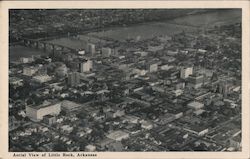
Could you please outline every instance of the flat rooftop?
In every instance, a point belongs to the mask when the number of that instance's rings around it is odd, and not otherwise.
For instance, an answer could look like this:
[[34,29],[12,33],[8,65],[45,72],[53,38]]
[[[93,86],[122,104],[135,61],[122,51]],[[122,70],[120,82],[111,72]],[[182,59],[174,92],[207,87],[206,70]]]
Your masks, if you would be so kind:
[[48,100],[50,101],[46,100],[41,104],[39,105],[28,105],[28,107],[30,107],[34,109],[38,109],[36,110],[43,108],[48,107],[57,103],[59,103],[59,101],[57,100]]
[[81,104],[71,101],[67,100],[63,100],[62,103],[62,108],[66,109],[67,110],[73,110],[80,107],[81,105]]

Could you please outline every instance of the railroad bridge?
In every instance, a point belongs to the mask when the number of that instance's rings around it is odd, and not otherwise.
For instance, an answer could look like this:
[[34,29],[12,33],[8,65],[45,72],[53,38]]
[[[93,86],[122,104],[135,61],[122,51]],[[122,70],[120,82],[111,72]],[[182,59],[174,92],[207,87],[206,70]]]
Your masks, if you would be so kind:
[[21,39],[21,44],[25,45],[24,46],[37,49],[42,50],[45,52],[50,52],[54,54],[57,51],[69,51],[73,53],[77,53],[77,50],[69,47],[58,44],[49,43],[49,42],[42,41],[31,39],[23,39],[25,38]]

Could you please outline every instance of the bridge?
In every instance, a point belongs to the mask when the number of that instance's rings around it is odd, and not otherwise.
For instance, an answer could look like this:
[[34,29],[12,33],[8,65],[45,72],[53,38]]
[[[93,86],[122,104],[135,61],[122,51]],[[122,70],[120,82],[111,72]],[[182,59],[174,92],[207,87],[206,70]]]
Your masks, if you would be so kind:
[[37,49],[42,50],[45,52],[51,52],[53,54],[57,51],[67,51],[65,52],[70,51],[72,53],[77,53],[78,50],[76,49],[65,46],[58,44],[51,43],[43,41],[42,41],[31,39],[29,39],[24,38],[20,39],[21,42],[19,43],[27,47],[33,48]]

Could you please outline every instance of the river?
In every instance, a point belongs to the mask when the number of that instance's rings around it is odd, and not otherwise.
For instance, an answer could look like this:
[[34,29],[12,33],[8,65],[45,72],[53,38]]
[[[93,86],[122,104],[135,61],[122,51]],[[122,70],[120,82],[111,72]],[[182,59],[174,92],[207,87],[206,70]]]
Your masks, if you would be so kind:
[[[102,37],[122,41],[128,38],[133,38],[140,37],[140,39],[146,39],[161,35],[168,35],[170,36],[184,30],[188,32],[198,30],[196,29],[201,29],[205,27],[210,27],[215,25],[219,26],[220,25],[236,23],[241,22],[241,9],[231,9],[229,10],[223,10],[199,14],[189,15],[182,17],[177,18],[170,20],[158,22],[152,22],[135,25],[129,26],[123,26],[119,27],[109,28],[105,30],[97,32],[91,32],[86,35],[79,35],[79,39],[65,38],[61,38],[50,40],[47,42],[63,45],[77,49],[85,47],[84,41],[89,40],[87,37]],[[14,47],[10,47],[9,52],[10,56],[10,60],[14,60],[18,58],[23,56],[27,57],[32,55],[43,54],[42,52],[34,49],[27,48],[20,46],[16,46]],[[95,41],[99,41],[95,38],[94,39]]]

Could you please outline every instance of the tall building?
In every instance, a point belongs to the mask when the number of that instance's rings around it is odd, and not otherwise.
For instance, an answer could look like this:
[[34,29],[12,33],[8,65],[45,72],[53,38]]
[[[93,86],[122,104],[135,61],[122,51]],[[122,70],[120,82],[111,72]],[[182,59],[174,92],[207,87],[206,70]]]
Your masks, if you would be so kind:
[[199,74],[195,74],[197,75],[190,75],[188,78],[188,86],[189,86],[195,89],[200,88],[203,84],[204,80],[204,76]]
[[188,78],[190,74],[191,76],[193,73],[193,67],[183,67],[182,69],[181,67],[180,76],[183,80],[184,79]]
[[61,103],[59,102],[54,101],[52,102],[46,101],[42,104],[37,106],[33,105],[27,105],[26,108],[26,114],[31,120],[38,121],[42,120],[44,116],[49,115],[58,115],[61,111]]
[[73,73],[69,73],[68,76],[68,84],[73,87],[79,85],[80,83],[80,73],[78,72],[71,72]]
[[71,69],[73,73],[75,71],[79,72],[80,70],[80,65],[81,61],[78,59],[74,59],[73,61],[69,63],[69,64],[70,71]]
[[213,73],[210,80],[211,80],[211,82],[219,81],[217,80],[219,79],[217,73],[213,72]]
[[111,56],[112,50],[111,48],[102,48],[102,56],[107,57]]
[[81,73],[88,72],[92,69],[93,65],[93,62],[90,60],[86,60],[88,61],[85,61],[81,63],[80,64],[80,71]]
[[95,54],[96,51],[95,46],[94,44],[88,43],[87,46],[87,52],[92,53],[90,54]]
[[227,80],[221,80],[219,83],[218,88],[218,92],[222,94],[223,94],[224,97],[228,97],[227,96],[229,92],[229,87],[230,85]]

